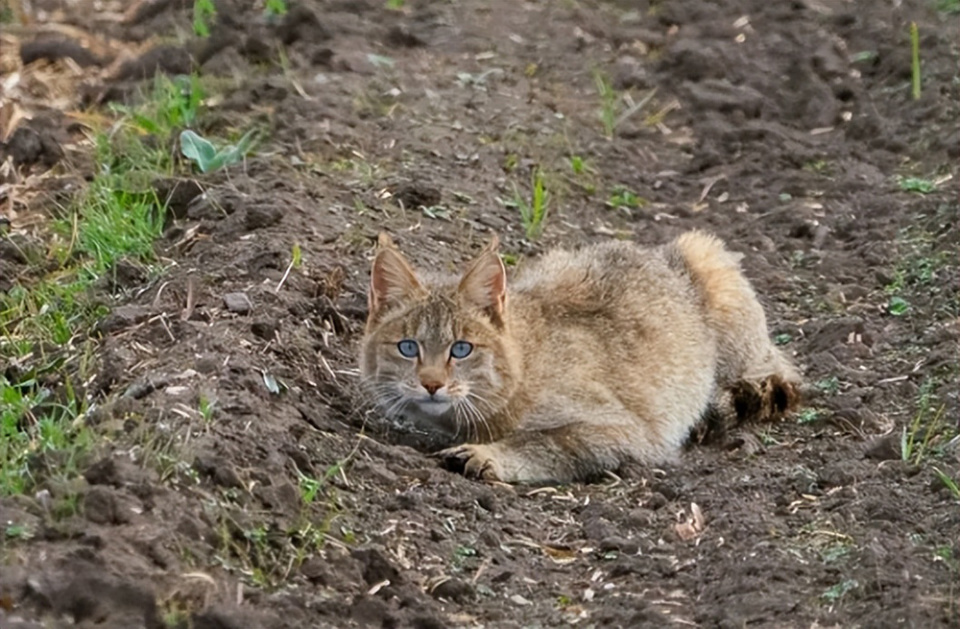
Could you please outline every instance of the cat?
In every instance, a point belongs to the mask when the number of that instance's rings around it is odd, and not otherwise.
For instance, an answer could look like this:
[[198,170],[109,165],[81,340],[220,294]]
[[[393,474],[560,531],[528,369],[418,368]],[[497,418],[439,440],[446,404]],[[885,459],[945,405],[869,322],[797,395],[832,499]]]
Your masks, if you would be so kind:
[[622,240],[545,253],[509,285],[496,234],[460,277],[414,270],[387,234],[381,234],[371,272],[367,319],[360,350],[361,381],[381,412],[394,422],[412,426],[435,437],[444,448],[434,454],[473,478],[510,483],[558,483],[590,480],[630,462],[653,464],[674,460],[693,429],[710,412],[730,422],[780,418],[798,405],[799,372],[770,340],[764,311],[740,266],[742,255],[728,250],[722,241],[707,232],[689,231],[663,246],[647,247]]

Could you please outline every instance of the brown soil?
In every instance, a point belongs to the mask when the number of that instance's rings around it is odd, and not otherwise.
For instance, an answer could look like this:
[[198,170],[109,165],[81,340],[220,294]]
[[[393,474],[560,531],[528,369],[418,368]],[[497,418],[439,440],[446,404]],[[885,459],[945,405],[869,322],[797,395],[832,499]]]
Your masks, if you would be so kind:
[[[387,10],[382,0],[303,0],[273,24],[249,3],[219,2],[221,19],[209,39],[168,46],[119,65],[82,95],[87,104],[134,97],[139,80],[159,70],[231,77],[236,85],[206,114],[204,131],[216,134],[258,123],[271,131],[255,158],[198,182],[160,182],[157,191],[171,199],[171,226],[157,248],[167,266],[159,279],[130,268],[113,282],[127,295],[102,323],[94,420],[103,441],[77,484],[82,515],[54,519],[40,497],[3,498],[1,519],[36,531],[31,540],[4,540],[0,617],[2,627],[536,627],[565,625],[627,627],[960,627],[960,503],[932,470],[960,477],[954,426],[938,436],[940,448],[919,462],[901,462],[900,436],[924,399],[956,421],[958,300],[956,160],[960,152],[957,23],[929,2],[694,0],[640,2],[411,1],[403,11]],[[458,476],[388,433],[353,393],[369,261],[378,229],[387,229],[416,263],[455,268],[496,231],[520,265],[549,247],[618,237],[656,244],[694,226],[713,230],[743,254],[776,334],[800,363],[811,389],[805,410],[789,420],[688,448],[677,467],[626,470],[604,483],[538,489],[483,485]],[[67,11],[60,20],[123,42],[189,30],[193,3],[168,0],[139,5],[126,22],[91,11]],[[511,200],[516,186],[528,196],[531,169],[539,166],[553,196],[543,238],[528,243]],[[42,169],[63,157],[55,117],[31,126],[7,152]],[[653,99],[604,138],[594,69],[638,102],[655,87]],[[909,21],[920,24],[924,88],[920,101],[910,95]],[[106,66],[110,61],[65,45],[30,47],[31,55],[59,54]],[[929,195],[901,190],[898,175],[942,181]],[[646,202],[619,210],[606,202],[620,185]],[[1,274],[12,278],[22,261],[3,248]],[[900,317],[887,309],[892,290],[910,304]],[[305,262],[282,282],[295,242]],[[300,475],[323,480],[311,501]],[[576,154],[590,167],[576,176],[567,162]],[[201,400],[216,400],[212,419],[200,417]]]

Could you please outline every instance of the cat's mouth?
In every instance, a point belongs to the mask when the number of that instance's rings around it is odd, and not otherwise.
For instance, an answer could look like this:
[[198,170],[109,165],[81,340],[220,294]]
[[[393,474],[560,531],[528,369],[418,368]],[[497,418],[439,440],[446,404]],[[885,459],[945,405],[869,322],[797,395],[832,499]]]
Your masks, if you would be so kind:
[[452,407],[452,401],[445,398],[429,397],[425,397],[413,401],[413,404],[420,413],[433,417],[439,417],[449,412]]

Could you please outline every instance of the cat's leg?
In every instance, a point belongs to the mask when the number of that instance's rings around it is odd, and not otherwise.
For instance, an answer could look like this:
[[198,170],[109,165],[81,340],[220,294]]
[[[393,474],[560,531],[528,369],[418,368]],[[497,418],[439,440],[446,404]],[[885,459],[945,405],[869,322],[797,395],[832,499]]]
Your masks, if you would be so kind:
[[772,374],[765,376],[746,377],[717,389],[714,394],[707,412],[691,434],[693,443],[707,444],[711,443],[727,445],[749,439],[750,425],[780,420],[797,407],[801,398],[800,383],[788,374]]
[[541,430],[519,430],[498,441],[484,444],[465,444],[444,450],[436,455],[450,463],[459,463],[468,477],[512,483],[541,483],[582,481],[597,477],[606,471],[613,471],[629,460],[658,461],[670,458],[675,454],[678,444],[670,443],[653,430],[648,431],[624,410],[590,412],[593,421],[576,421]]

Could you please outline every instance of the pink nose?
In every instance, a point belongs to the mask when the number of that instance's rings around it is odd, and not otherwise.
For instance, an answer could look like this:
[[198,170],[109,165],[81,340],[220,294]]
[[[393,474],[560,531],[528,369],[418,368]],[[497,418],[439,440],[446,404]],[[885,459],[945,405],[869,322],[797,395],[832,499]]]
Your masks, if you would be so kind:
[[443,384],[438,382],[432,381],[427,381],[422,383],[423,388],[428,391],[430,395],[434,395],[441,387],[442,389]]

